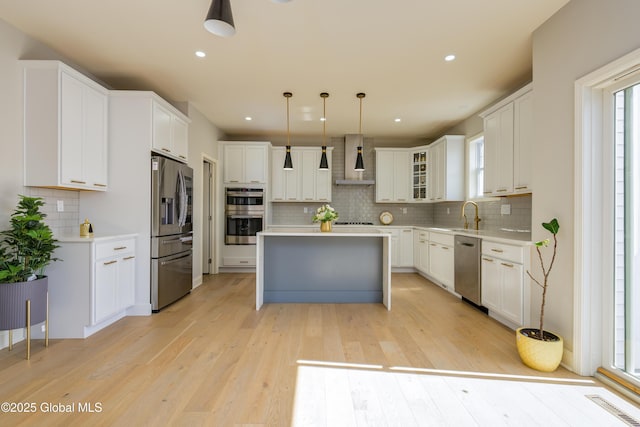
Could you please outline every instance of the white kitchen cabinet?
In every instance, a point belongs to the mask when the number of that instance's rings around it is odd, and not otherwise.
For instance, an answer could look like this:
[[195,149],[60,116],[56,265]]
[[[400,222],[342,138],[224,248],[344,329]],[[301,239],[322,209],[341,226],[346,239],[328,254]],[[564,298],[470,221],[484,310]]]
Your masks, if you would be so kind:
[[424,230],[414,230],[414,256],[414,267],[420,272],[424,274],[429,274],[429,232]]
[[320,202],[327,203],[331,201],[331,181],[332,147],[327,147],[328,170],[319,169],[321,154],[321,149],[316,147],[291,147],[291,154],[294,170],[284,170],[283,167],[286,151],[284,147],[272,147],[271,184],[271,201],[276,202]]
[[85,338],[125,316],[128,308],[134,306],[135,302],[136,269],[135,265],[136,251],[136,234],[94,239],[72,238],[62,238],[54,256],[61,258],[62,262],[51,263],[46,272],[49,278],[50,338]]
[[514,193],[527,193],[532,192],[531,184],[532,170],[533,123],[533,109],[532,92],[529,92],[514,100],[514,162],[513,179]]
[[391,235],[391,263],[392,267],[413,267],[414,262],[413,257],[413,230],[410,228],[385,228],[381,229],[378,229],[379,232],[389,234]]
[[222,165],[223,171],[223,179],[225,184],[265,184],[267,181],[268,161],[268,151],[271,143],[266,142],[236,142],[220,141],[223,161]]
[[376,203],[405,203],[410,201],[409,194],[411,186],[411,152],[405,149],[375,148],[376,156]]
[[485,196],[490,197],[531,192],[531,155],[533,132],[532,101],[531,85],[528,85],[518,91],[479,115],[484,119],[484,185],[483,192]]
[[430,202],[455,201],[464,200],[464,136],[458,135],[445,135],[429,145],[429,149],[427,154],[429,174],[428,194]]
[[430,171],[428,154],[429,152],[427,145],[422,147],[415,147],[413,152],[411,153],[412,165],[412,184],[412,202],[429,202],[429,189],[430,179],[429,175]]
[[175,109],[171,109],[154,100],[153,105],[153,127],[152,150],[166,156],[171,157],[183,162],[188,160],[188,123],[179,116]]
[[434,232],[429,232],[429,275],[440,285],[451,292],[454,292],[454,279],[455,275],[454,256],[454,236],[452,235]]
[[[529,289],[525,287],[524,265],[525,259],[524,255],[525,249],[521,247],[486,241],[483,241],[481,262],[482,304],[488,309],[491,316],[514,329],[525,324],[525,314],[528,313],[527,303],[525,299],[525,292]],[[528,321],[528,314],[526,320]]]
[[108,168],[107,164],[108,150],[107,128],[108,120],[108,92],[105,88],[78,72],[58,61],[30,61],[21,61],[23,66],[25,173],[25,185],[32,186],[87,190],[106,191],[108,187]]

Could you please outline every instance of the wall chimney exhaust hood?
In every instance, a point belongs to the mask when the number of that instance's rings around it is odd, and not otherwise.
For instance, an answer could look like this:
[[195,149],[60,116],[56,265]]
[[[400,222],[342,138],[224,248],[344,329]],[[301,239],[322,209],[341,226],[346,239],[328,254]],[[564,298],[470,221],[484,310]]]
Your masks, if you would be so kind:
[[360,172],[354,170],[354,166],[356,162],[357,150],[357,146],[363,146],[364,138],[362,134],[347,134],[345,137],[345,152],[344,157],[345,179],[335,181],[336,185],[364,185],[369,186],[374,184],[375,180],[367,180],[363,179],[364,172],[360,171]]

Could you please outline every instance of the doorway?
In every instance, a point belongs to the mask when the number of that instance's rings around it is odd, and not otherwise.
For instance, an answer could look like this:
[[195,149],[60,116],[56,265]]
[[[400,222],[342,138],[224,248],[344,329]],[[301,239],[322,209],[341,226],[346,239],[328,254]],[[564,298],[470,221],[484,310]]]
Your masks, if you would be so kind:
[[202,248],[203,252],[202,261],[202,270],[203,274],[216,274],[216,266],[214,265],[215,255],[215,225],[214,221],[215,217],[215,180],[216,172],[215,163],[205,158],[203,161],[203,237]]

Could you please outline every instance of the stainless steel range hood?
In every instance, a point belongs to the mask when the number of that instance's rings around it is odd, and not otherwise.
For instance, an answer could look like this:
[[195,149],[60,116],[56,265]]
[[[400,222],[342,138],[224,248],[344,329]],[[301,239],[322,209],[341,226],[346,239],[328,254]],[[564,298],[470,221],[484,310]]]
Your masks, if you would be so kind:
[[345,150],[344,159],[345,159],[344,174],[345,178],[341,180],[336,180],[336,185],[364,185],[369,186],[374,184],[375,180],[367,180],[363,179],[364,172],[358,172],[353,169],[356,163],[357,147],[364,145],[364,138],[362,134],[347,134],[345,137]]

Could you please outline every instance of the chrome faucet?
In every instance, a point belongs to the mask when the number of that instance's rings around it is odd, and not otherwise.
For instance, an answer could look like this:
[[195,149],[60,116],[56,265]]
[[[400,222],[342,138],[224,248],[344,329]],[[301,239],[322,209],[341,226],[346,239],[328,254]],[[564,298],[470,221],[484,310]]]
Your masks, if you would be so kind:
[[478,215],[478,206],[476,202],[472,201],[465,201],[462,206],[461,211],[461,217],[464,218],[464,229],[468,229],[469,228],[469,224],[465,213],[465,208],[468,204],[472,204],[475,208],[475,215],[474,219],[475,225],[475,230],[479,230],[479,223],[481,220]]

